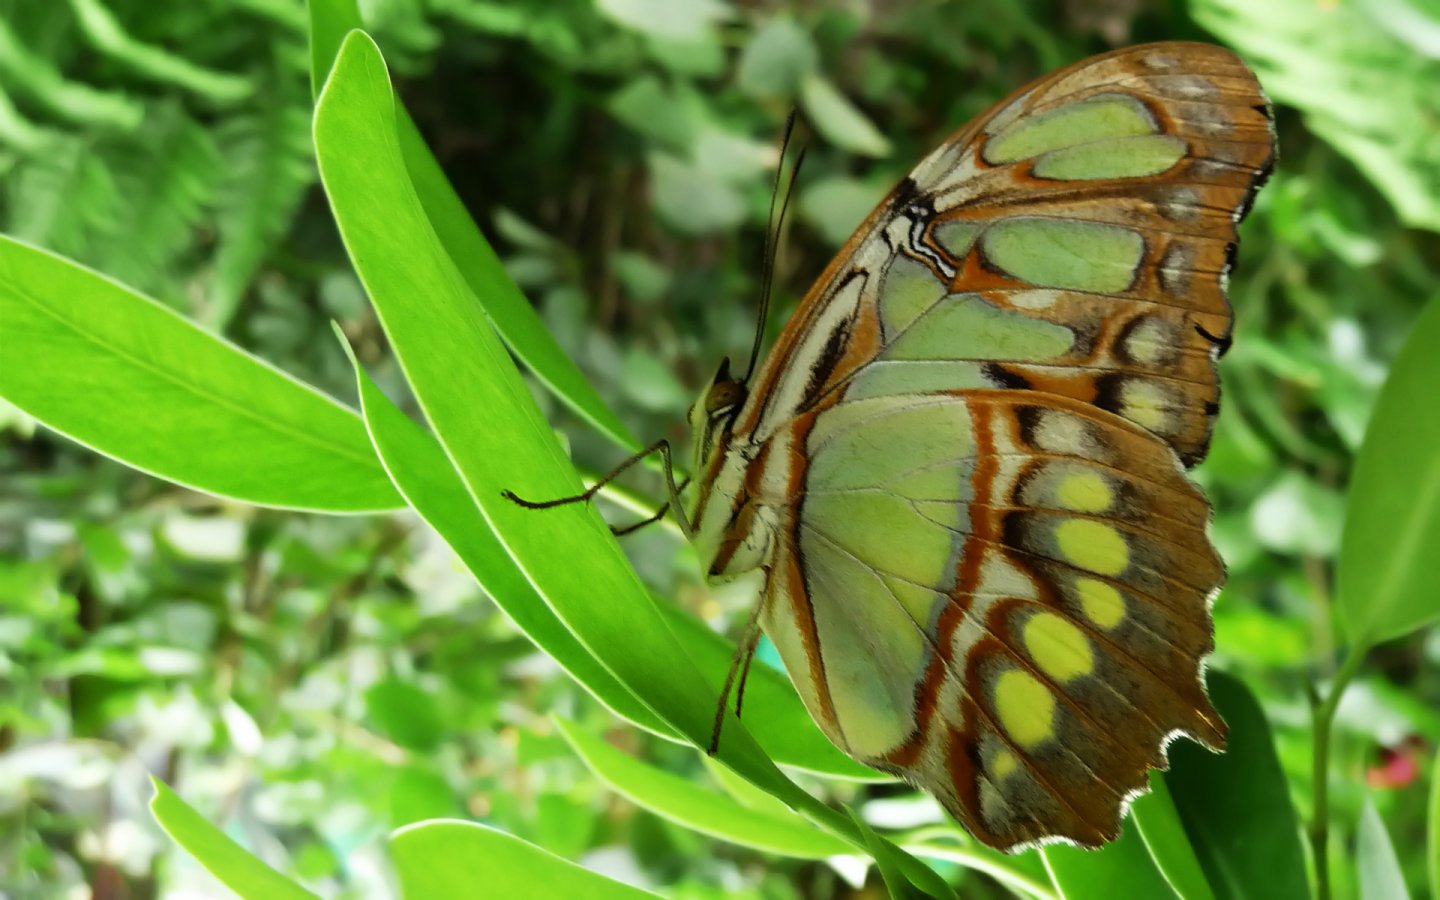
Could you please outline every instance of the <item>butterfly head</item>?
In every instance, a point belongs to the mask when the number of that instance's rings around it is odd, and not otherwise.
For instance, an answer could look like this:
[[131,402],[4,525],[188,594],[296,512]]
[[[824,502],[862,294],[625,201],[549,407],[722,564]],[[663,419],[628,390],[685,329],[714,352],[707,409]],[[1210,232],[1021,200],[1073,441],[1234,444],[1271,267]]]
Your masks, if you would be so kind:
[[721,363],[710,385],[691,409],[689,416],[693,440],[693,467],[696,472],[702,471],[714,452],[723,447],[731,425],[748,395],[745,384],[730,374],[730,362],[728,356]]

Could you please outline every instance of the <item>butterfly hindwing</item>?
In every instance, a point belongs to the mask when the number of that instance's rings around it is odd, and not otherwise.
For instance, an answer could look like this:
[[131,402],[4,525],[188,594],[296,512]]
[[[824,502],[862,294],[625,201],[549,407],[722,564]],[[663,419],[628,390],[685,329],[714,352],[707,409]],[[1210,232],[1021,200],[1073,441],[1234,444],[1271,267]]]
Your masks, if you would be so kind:
[[808,457],[804,493],[780,512],[782,534],[769,584],[765,624],[817,720],[837,744],[861,761],[902,775],[937,796],[981,841],[1006,848],[1057,834],[1090,846],[1115,836],[1122,799],[1144,784],[1148,767],[1162,764],[1161,744],[1175,730],[1222,747],[1224,730],[1194,674],[1212,645],[1206,604],[1222,570],[1204,537],[1209,508],[1195,487],[1162,456],[1158,465],[1121,465],[1154,445],[1154,437],[1120,417],[1072,400],[1043,398],[1032,392],[986,390],[887,396],[845,403],[799,417],[771,444]]
[[1200,684],[1203,660],[1214,646],[1209,604],[1224,577],[1208,535],[1209,505],[1183,472],[1205,455],[1219,398],[1214,360],[1228,345],[1231,321],[1224,283],[1234,259],[1235,231],[1274,156],[1268,108],[1252,75],[1231,53],[1209,45],[1172,43],[1132,48],[1078,63],[1024,88],[938,147],[873,213],[805,298],[772,349],[724,444],[705,470],[695,524],[712,575],[763,565],[767,575],[762,621],[816,721],[847,753],[929,790],[982,842],[1006,849],[1059,838],[1091,847],[1116,836],[1123,810],[1176,733],[1222,748],[1225,729]]

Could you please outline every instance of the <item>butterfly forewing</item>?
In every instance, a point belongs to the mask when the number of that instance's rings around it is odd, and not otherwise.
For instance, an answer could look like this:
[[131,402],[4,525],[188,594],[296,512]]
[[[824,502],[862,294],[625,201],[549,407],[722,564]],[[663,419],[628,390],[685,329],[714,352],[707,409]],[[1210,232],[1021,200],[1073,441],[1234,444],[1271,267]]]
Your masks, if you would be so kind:
[[1201,667],[1214,642],[1208,607],[1224,572],[1206,534],[1210,507],[1182,471],[1204,457],[1219,400],[1214,361],[1231,339],[1225,280],[1235,257],[1235,228],[1272,163],[1273,145],[1267,104],[1250,72],[1228,51],[1207,45],[1171,43],[1132,48],[1078,63],[1017,92],[939,147],[876,209],[803,301],[768,357],[726,441],[708,461],[695,516],[701,551],[717,576],[760,564],[767,573],[762,621],[817,722],[841,748],[932,792],[978,839],[1006,849],[1054,838],[1094,846],[1116,835],[1122,811],[1177,732],[1221,748],[1225,729],[1200,686]]

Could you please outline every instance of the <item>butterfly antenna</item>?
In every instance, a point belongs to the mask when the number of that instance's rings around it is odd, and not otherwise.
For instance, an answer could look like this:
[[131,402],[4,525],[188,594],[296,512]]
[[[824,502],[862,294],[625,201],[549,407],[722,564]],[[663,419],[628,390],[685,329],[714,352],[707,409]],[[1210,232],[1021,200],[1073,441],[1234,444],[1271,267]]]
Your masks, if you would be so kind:
[[800,167],[804,157],[804,148],[802,147],[791,170],[791,175],[783,200],[780,204],[778,220],[776,216],[776,207],[784,171],[784,161],[791,139],[797,116],[796,111],[792,109],[787,119],[780,145],[780,160],[776,170],[767,222],[767,237],[762,262],[762,291],[756,331],[748,366],[742,383],[748,383],[756,367],[763,341],[772,291],[775,264],[781,230],[795,186]]

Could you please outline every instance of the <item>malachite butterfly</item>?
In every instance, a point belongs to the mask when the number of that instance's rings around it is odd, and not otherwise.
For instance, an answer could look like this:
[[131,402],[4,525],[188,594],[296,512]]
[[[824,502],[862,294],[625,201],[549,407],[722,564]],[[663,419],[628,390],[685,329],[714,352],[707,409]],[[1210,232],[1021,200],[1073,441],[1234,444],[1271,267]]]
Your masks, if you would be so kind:
[[1230,344],[1231,314],[1224,288],[1236,255],[1237,227],[1271,169],[1275,153],[1271,109],[1253,74],[1229,50],[1177,41],[1133,47],[1083,60],[1024,87],[963,128],[922,161],[873,211],[803,299],[749,386],[721,371],[692,413],[698,493],[688,519],[702,562],[712,578],[764,570],[759,619],[817,724],[848,755],[931,792],[979,841],[1007,850],[1060,839],[1091,848],[1115,837],[1125,809],[1178,734],[1222,750],[1227,730],[1204,691],[1201,668],[1214,643],[1209,606],[1225,576],[1207,533],[1210,505],[1184,473],[1206,454],[1219,403],[1216,360]]
[[671,505],[711,578],[764,571],[757,616],[816,723],[849,756],[931,792],[977,840],[1006,851],[1058,840],[1092,848],[1116,837],[1126,808],[1180,734],[1220,751],[1227,731],[1203,687],[1203,663],[1215,644],[1210,609],[1225,572],[1207,534],[1210,505],[1184,472],[1205,457],[1218,407],[1217,360],[1232,340],[1226,282],[1235,260],[1237,227],[1272,168],[1275,141],[1270,107],[1253,74],[1230,51],[1206,44],[1167,42],[1123,49],[1078,62],[1024,87],[949,137],[880,203],[810,289],[748,385],[723,366],[692,412],[696,497],[687,507],[671,484]]

